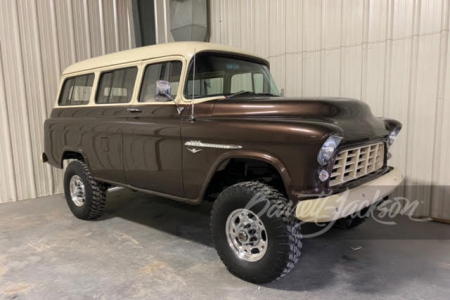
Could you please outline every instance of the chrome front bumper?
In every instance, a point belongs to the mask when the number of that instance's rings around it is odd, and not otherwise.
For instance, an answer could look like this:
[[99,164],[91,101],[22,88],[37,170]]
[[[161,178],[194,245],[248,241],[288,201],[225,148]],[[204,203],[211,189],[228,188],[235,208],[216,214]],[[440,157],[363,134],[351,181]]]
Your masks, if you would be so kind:
[[303,222],[330,222],[348,216],[365,208],[375,203],[384,197],[392,193],[395,189],[403,180],[403,176],[398,170],[394,168],[387,173],[371,181],[359,186],[341,193],[319,198],[309,199],[301,201],[297,204],[296,211],[296,217]]

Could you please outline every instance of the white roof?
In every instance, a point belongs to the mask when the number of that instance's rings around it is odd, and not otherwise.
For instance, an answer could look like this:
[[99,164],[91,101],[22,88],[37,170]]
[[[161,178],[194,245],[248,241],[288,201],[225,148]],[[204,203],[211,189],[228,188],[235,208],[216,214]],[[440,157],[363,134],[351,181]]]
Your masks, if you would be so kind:
[[138,61],[160,57],[177,55],[184,56],[188,62],[192,58],[193,54],[206,51],[222,52],[233,53],[253,57],[268,62],[263,58],[237,48],[219,44],[200,42],[175,42],[142,47],[101,56],[96,57],[75,63],[71,65],[64,70],[63,75],[99,68]]

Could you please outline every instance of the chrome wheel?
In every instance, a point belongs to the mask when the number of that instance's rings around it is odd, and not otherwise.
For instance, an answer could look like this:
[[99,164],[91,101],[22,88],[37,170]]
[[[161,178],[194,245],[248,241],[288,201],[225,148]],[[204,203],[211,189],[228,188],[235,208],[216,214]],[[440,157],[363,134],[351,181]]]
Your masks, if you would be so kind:
[[80,207],[84,205],[85,201],[85,187],[81,179],[78,175],[74,175],[70,180],[70,190],[71,198],[74,203],[77,207]]
[[236,209],[228,217],[225,225],[228,244],[237,257],[245,261],[254,262],[259,260],[266,254],[268,243],[268,236],[264,225],[258,216],[251,211],[246,209]]

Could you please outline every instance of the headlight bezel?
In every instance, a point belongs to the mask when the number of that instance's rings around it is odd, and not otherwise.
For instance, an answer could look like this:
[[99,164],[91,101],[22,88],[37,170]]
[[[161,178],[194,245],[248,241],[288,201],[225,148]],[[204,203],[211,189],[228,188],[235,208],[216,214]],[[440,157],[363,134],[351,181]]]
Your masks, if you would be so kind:
[[319,165],[323,166],[329,163],[336,151],[343,138],[342,136],[338,135],[330,135],[325,141],[322,145],[318,153],[317,157],[317,161]]

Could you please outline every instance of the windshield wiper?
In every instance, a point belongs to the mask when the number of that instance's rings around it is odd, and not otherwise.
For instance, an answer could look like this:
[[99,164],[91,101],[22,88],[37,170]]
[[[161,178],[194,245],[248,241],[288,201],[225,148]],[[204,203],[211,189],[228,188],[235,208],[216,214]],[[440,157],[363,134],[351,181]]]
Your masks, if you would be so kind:
[[257,93],[250,91],[240,91],[233,94],[231,94],[225,97],[229,98],[228,99],[236,96],[243,95],[250,95],[261,96],[278,97],[278,95],[276,95],[269,93]]
[[273,97],[279,97],[279,95],[277,95],[270,93],[255,93],[255,95],[261,95]]
[[255,95],[255,93],[251,91],[240,91],[238,92],[237,92],[233,94],[228,95],[227,98],[229,99],[236,96],[243,95]]

